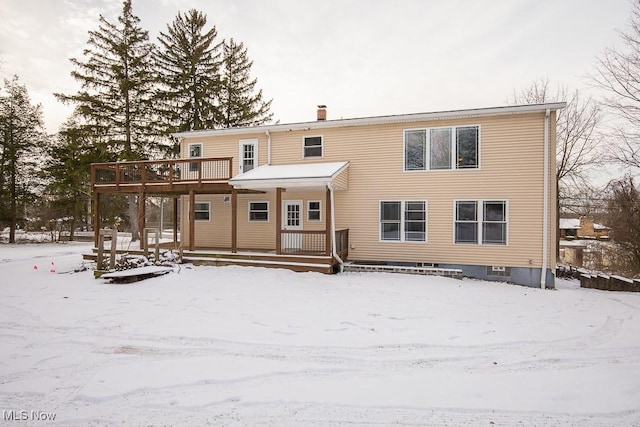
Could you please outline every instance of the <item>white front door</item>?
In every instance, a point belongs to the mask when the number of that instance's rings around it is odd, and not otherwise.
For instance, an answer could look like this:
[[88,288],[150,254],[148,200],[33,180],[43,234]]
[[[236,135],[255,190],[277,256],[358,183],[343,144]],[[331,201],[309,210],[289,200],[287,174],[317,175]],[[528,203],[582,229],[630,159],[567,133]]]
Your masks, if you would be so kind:
[[239,140],[239,174],[245,173],[257,167],[258,163],[258,139],[250,139],[246,140]]
[[[303,230],[302,215],[302,201],[285,200],[283,203],[283,211],[282,226],[283,230],[292,231]],[[302,249],[302,234],[298,233],[282,233],[282,248],[284,252],[298,251]]]

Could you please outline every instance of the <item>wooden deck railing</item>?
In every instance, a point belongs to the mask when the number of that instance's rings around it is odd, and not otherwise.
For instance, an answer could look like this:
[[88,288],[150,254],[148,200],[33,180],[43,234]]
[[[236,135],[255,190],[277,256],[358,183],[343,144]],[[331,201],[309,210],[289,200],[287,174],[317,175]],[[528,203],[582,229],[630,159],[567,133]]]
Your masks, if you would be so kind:
[[[281,251],[282,254],[320,255],[331,255],[331,247],[327,245],[327,230],[281,230],[281,240],[282,238]],[[346,259],[348,254],[348,229],[335,231],[337,253],[342,259]]]
[[232,176],[232,156],[222,158],[196,158],[172,160],[99,163],[91,164],[91,177],[92,187],[101,186],[150,185],[160,184],[195,183],[228,181]]

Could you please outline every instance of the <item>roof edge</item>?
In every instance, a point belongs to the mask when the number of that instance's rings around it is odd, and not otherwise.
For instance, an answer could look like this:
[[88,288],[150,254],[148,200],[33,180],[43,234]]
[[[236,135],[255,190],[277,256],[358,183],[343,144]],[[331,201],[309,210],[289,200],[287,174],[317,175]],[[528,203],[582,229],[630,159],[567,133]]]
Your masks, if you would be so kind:
[[342,127],[361,126],[379,124],[408,123],[413,122],[456,118],[490,116],[522,114],[547,111],[547,109],[555,111],[565,108],[566,102],[553,102],[555,103],[533,104],[469,109],[434,112],[378,116],[320,121],[303,122],[287,124],[278,124],[192,131],[177,132],[171,135],[177,138],[194,137],[203,137],[219,135],[240,134],[271,132],[285,132],[292,131]]

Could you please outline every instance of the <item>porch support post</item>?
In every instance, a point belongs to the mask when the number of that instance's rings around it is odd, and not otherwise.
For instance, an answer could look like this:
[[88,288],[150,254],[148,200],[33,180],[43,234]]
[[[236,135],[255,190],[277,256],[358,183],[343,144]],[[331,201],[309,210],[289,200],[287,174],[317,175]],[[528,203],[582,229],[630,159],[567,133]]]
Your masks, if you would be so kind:
[[231,244],[232,248],[231,249],[232,253],[237,253],[237,190],[234,188],[231,195],[232,211],[231,227],[232,231],[231,240]]
[[331,204],[331,196],[329,188],[326,189],[325,216],[325,224],[326,244],[325,253],[327,256],[331,255],[332,242],[333,236],[332,237],[331,220],[331,211],[332,213]]
[[177,234],[178,232],[178,197],[174,197],[173,200],[173,238],[174,246],[177,244],[178,240]]
[[99,231],[101,227],[100,206],[101,198],[100,193],[94,191],[93,204],[94,240],[94,246],[98,248],[99,238]]
[[146,195],[144,191],[138,193],[138,223],[140,242],[140,249],[143,250],[147,247],[147,242],[143,240],[144,238],[144,230],[146,227]]
[[189,250],[194,251],[195,229],[195,190],[191,190],[189,193]]
[[281,254],[281,236],[282,214],[282,188],[276,188],[276,218],[275,222],[276,230],[276,254],[279,255]]

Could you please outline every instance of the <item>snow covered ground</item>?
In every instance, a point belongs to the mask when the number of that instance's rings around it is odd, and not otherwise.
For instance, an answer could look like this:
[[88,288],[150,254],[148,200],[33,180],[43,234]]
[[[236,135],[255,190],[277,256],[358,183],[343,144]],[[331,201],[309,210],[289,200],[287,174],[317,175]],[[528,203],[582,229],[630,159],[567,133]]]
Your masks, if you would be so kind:
[[3,412],[2,425],[33,425],[35,417],[56,417],[36,425],[239,425],[318,426],[360,425],[585,426],[640,425],[640,295],[581,289],[573,282],[560,282],[554,291],[478,281],[377,273],[348,273],[334,276],[245,267],[182,267],[172,274],[132,284],[116,285],[93,279],[92,272],[68,273],[81,264],[81,253],[88,250],[88,243],[0,245],[0,408]]

